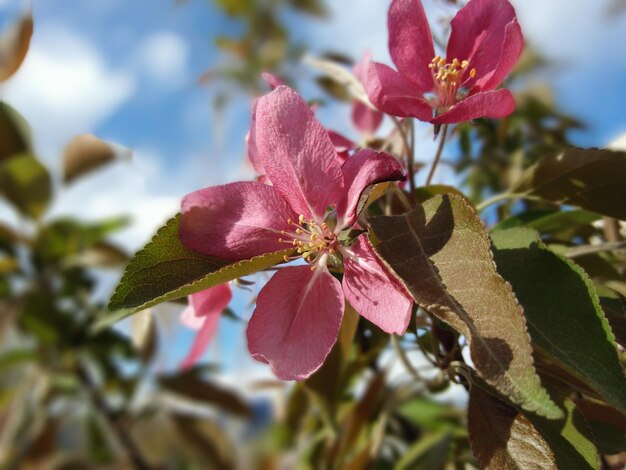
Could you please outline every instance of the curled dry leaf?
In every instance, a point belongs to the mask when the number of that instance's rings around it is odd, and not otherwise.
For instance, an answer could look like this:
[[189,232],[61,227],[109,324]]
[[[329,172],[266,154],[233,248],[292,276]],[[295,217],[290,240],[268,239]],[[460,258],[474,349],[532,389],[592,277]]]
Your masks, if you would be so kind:
[[67,184],[80,177],[120,158],[130,157],[130,150],[118,147],[110,143],[101,140],[90,134],[83,134],[75,137],[70,141],[65,150],[64,159],[63,181]]
[[33,20],[31,15],[27,14],[0,35],[0,82],[6,81],[18,70],[26,56],[28,51],[33,31]]

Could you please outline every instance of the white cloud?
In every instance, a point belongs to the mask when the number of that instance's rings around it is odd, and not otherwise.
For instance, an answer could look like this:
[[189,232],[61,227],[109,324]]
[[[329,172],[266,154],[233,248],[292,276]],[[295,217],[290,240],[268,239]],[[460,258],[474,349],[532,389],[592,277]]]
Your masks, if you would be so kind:
[[57,162],[65,143],[75,134],[89,132],[114,113],[116,109],[132,95],[135,85],[133,76],[125,72],[113,70],[93,47],[81,37],[62,27],[44,25],[36,30],[28,56],[17,74],[6,86],[4,97],[24,115],[32,127],[38,154],[49,163]]
[[189,48],[186,42],[178,35],[167,32],[160,32],[152,35],[144,40],[138,49],[138,60],[148,77],[164,84],[177,84],[181,82],[187,74],[186,71],[189,54]]

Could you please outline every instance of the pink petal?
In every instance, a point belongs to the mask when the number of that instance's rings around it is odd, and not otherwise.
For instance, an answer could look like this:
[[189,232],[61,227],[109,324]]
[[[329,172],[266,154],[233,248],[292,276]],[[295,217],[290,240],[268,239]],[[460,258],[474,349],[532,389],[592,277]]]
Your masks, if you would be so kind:
[[357,147],[357,145],[349,139],[337,132],[332,130],[328,130],[328,134],[334,146],[337,153],[337,157],[341,166],[349,156],[349,151]]
[[211,340],[215,335],[221,314],[232,298],[232,292],[228,282],[208,289],[189,296],[190,305],[185,310],[180,318],[183,324],[199,331],[188,354],[181,364],[181,368],[186,368],[194,364],[204,352]]
[[339,281],[323,268],[311,272],[310,266],[297,266],[280,269],[259,293],[255,310],[249,323],[247,331],[248,347],[250,352],[255,359],[269,364],[277,377],[283,380],[302,380],[308,377],[320,367],[336,341],[344,309],[344,299]]
[[267,176],[275,187],[289,203],[294,211],[307,217],[315,216],[322,217],[327,207],[338,202],[343,192],[343,181],[340,168],[334,147],[326,131],[316,119],[310,108],[296,92],[281,85],[271,93],[259,99],[257,104],[256,131],[257,150],[265,168]]
[[388,17],[389,41],[389,48],[392,59],[401,74],[416,83],[421,93],[432,90],[433,82],[431,72],[428,66],[435,56],[432,35],[424,9],[420,0],[394,0],[391,5]]
[[[493,72],[503,60],[508,63],[509,59],[501,57],[506,37],[506,26],[516,20],[515,10],[507,0],[472,0],[459,11],[451,23],[452,29],[447,52],[448,62],[455,58],[462,60],[470,60],[468,71],[475,67],[477,74],[476,78],[467,82],[469,88],[474,82]],[[509,41],[514,39],[508,38]]]
[[361,315],[388,333],[403,334],[406,330],[410,320],[412,308],[412,301],[408,295],[395,279],[394,280],[378,259],[366,237],[362,236],[349,248],[356,258],[344,257],[344,267],[343,290],[347,300]]
[[371,109],[370,107],[359,101],[355,101],[352,106],[352,111],[351,115],[352,121],[357,129],[363,134],[370,137],[376,131],[382,122],[384,116],[381,112]]
[[446,112],[439,115],[431,121],[434,124],[441,124],[463,122],[482,117],[493,118],[501,118],[507,116],[513,112],[515,108],[515,101],[510,91],[505,89],[500,89],[493,91],[481,92],[470,96],[456,104]]
[[270,87],[273,90],[282,85],[286,84],[279,78],[277,76],[267,72],[262,72],[262,77]]
[[414,117],[423,121],[429,121],[433,114],[431,106],[424,99],[421,90],[417,85],[389,67],[380,63],[372,62],[369,67],[367,80],[365,87],[369,98],[376,107],[387,114],[400,117]]
[[353,68],[353,72],[356,78],[363,84],[367,79],[367,69],[371,60],[371,51],[367,50],[363,55],[361,59],[355,64]]
[[500,56],[500,59],[495,69],[491,72],[480,78],[475,84],[475,88],[483,91],[492,90],[498,87],[500,84],[513,68],[517,62],[523,50],[524,45],[521,29],[517,21],[513,21],[505,27],[505,38]]
[[258,151],[256,145],[256,116],[257,100],[255,99],[252,106],[252,121],[250,130],[246,137],[247,152],[248,158],[252,165],[257,175],[261,176],[265,175],[265,170],[262,162],[258,154]]
[[281,230],[290,230],[287,219],[297,220],[297,216],[277,191],[271,186],[256,182],[239,182],[202,189],[185,196],[182,203],[182,215],[179,233],[182,241],[188,248],[224,259],[248,259],[254,256],[284,249],[288,247],[285,243],[280,243]]
[[347,226],[351,226],[356,220],[358,216],[358,204],[364,190],[370,185],[386,181],[403,180],[404,176],[402,167],[395,157],[385,152],[378,152],[368,149],[359,151],[349,158],[342,167],[344,179],[344,183],[348,191],[338,210],[338,214],[345,217],[343,223]]

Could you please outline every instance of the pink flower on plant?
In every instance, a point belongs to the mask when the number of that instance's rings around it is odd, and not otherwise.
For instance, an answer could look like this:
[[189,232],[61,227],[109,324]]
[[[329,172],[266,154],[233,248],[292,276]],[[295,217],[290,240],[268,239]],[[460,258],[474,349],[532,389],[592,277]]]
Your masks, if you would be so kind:
[[370,63],[366,88],[371,101],[381,110],[394,116],[411,117],[436,124],[456,123],[481,117],[500,118],[508,115],[516,108],[512,94],[506,89],[496,89],[513,68],[523,49],[523,38],[514,9],[507,0],[471,0],[460,10],[451,23],[451,33],[445,57],[436,56],[430,27],[420,0],[393,0],[389,12],[388,20],[390,53],[398,72],[380,63]]
[[[297,254],[286,260],[299,259],[307,264],[284,267],[278,270],[260,292],[247,332],[249,350],[255,359],[269,363],[278,378],[300,380],[309,376],[321,366],[337,338],[346,299],[363,316],[387,332],[400,334],[407,330],[412,304],[408,295],[392,277],[378,259],[366,237],[361,235],[353,242],[346,242],[345,236],[357,223],[359,201],[363,191],[373,183],[403,179],[401,167],[391,155],[370,150],[358,151],[342,164],[327,132],[315,118],[310,108],[292,89],[281,86],[257,101],[254,126],[251,132],[255,141],[256,155],[272,185],[255,182],[239,182],[204,189],[187,195],[182,202],[181,239],[189,248],[222,258],[241,260],[291,247]],[[343,269],[344,273],[341,284],[329,271]]]
[[[359,132],[366,137],[371,137],[381,125],[384,115],[379,111],[374,110],[369,106],[359,100],[355,100],[352,105],[351,118],[352,122]],[[355,64],[353,71],[356,78],[362,83],[366,83],[368,66],[371,60],[371,52],[366,52],[360,61]]]
[[202,355],[217,331],[220,316],[229,303],[232,297],[232,292],[228,283],[224,283],[189,296],[189,305],[181,315],[181,321],[185,326],[198,331],[193,344],[189,352],[181,364],[181,368],[187,368],[193,365]]

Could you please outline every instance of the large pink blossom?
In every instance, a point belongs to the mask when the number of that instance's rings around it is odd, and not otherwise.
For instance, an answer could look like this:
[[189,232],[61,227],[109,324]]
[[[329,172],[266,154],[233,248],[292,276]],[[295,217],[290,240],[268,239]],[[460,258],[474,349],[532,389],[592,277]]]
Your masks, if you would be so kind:
[[460,10],[451,23],[451,33],[445,57],[436,56],[431,31],[420,0],[393,0],[389,12],[388,20],[390,53],[398,72],[380,63],[370,63],[366,88],[371,101],[381,110],[389,114],[401,117],[412,117],[437,124],[461,122],[481,117],[498,118],[506,116],[513,112],[515,104],[512,94],[507,90],[497,88],[516,63],[523,49],[523,38],[514,9],[507,0],[471,0]]
[[201,356],[216,333],[220,316],[229,303],[232,297],[232,292],[228,283],[224,283],[189,296],[189,305],[181,315],[181,321],[185,326],[198,331],[195,339],[189,352],[182,362],[181,368],[186,368],[192,366]]
[[[281,86],[257,101],[253,130],[256,155],[272,185],[255,182],[239,182],[204,189],[187,195],[182,202],[181,239],[187,247],[218,257],[239,260],[292,247],[295,255],[287,260],[300,259],[306,264],[284,267],[278,270],[260,292],[247,332],[249,350],[256,359],[269,363],[278,378],[300,380],[309,376],[321,366],[336,340],[346,300],[363,316],[387,332],[401,334],[407,329],[412,304],[409,297],[378,260],[366,236],[360,236],[353,242],[346,242],[344,235],[357,224],[359,201],[364,190],[373,183],[403,178],[400,165],[391,155],[370,150],[358,151],[342,164],[328,134],[299,95],[285,86]],[[344,271],[342,283],[330,271]]]

